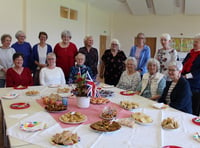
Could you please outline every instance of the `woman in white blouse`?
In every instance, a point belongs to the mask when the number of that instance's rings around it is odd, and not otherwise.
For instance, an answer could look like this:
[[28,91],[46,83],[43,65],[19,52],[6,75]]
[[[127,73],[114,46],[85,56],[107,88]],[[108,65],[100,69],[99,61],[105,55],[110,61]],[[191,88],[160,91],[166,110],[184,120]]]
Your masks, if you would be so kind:
[[8,34],[4,34],[1,36],[1,40],[2,46],[0,48],[0,88],[3,87],[5,87],[5,84],[6,80],[5,82],[6,77],[5,75],[8,69],[12,67],[13,63],[13,62],[12,58],[14,53],[15,53],[15,50],[14,49],[10,47],[12,37]]
[[47,58],[47,67],[42,68],[40,72],[39,79],[40,77],[40,84],[43,85],[62,85],[66,84],[66,83],[63,71],[62,70],[60,67],[56,67],[56,58],[55,54],[51,52],[52,53],[48,53]]
[[171,36],[167,33],[163,33],[165,34],[162,34],[160,38],[160,42],[162,46],[162,47],[160,50],[159,48],[155,56],[155,58],[159,61],[160,65],[160,72],[165,75],[166,79],[169,80],[168,71],[167,71],[169,63],[171,62],[175,62],[177,59],[177,53],[176,49],[174,49],[170,47],[171,41]]
[[137,70],[136,72],[137,64],[137,60],[133,57],[128,57],[126,61],[126,71],[123,72],[117,85],[117,87],[123,89],[127,90],[131,90],[135,91],[137,86],[139,83],[141,79],[140,73]]

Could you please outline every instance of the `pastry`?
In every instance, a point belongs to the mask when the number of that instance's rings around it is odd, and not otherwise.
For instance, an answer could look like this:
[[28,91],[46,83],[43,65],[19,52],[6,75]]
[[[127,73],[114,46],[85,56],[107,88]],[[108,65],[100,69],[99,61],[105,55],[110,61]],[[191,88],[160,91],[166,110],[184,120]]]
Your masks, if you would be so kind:
[[162,127],[166,129],[177,129],[179,126],[178,122],[176,121],[172,118],[168,117],[169,118],[164,119],[161,124]]

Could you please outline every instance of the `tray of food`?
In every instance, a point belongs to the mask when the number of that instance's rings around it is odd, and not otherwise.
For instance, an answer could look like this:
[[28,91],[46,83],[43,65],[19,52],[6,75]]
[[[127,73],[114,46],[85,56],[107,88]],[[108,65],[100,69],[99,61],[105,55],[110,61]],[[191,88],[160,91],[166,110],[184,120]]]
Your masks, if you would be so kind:
[[116,109],[109,106],[106,106],[103,110],[101,114],[100,113],[100,118],[104,119],[105,120],[112,120],[116,118],[117,116],[117,110]]
[[69,112],[67,113],[66,113],[60,116],[59,119],[61,122],[71,124],[79,124],[84,122],[87,121],[87,116],[79,112]]
[[24,93],[28,96],[35,96],[39,94],[40,92],[36,90],[31,90]]
[[72,133],[71,131],[67,130],[66,130],[61,133],[57,133],[54,135],[53,136],[50,141],[50,142],[52,145],[61,146],[67,146],[76,144],[80,141],[80,137],[76,134],[78,133]]
[[161,125],[163,129],[172,130],[179,128],[179,125],[177,121],[172,118],[168,117],[169,118],[164,119],[161,124]]
[[96,131],[101,132],[111,132],[118,131],[121,127],[121,126],[118,122],[114,121],[102,120],[103,121],[98,121],[94,123],[91,124],[90,127],[91,128]]
[[58,94],[55,94],[53,93],[48,96],[43,96],[42,98],[43,104],[48,105],[49,104],[53,104],[57,101],[62,101],[62,97]]
[[70,88],[65,87],[63,88],[59,88],[57,89],[57,93],[69,93],[70,92]]
[[103,97],[112,97],[114,92],[110,90],[103,90],[103,89],[99,91],[100,96]]
[[20,102],[18,103],[14,103],[10,105],[10,108],[13,109],[25,109],[30,107],[30,104],[28,103]]
[[137,123],[143,125],[151,125],[153,123],[153,119],[149,116],[141,112],[136,112],[131,115],[131,116],[135,121]]
[[121,91],[120,93],[121,95],[130,96],[135,95],[135,91],[130,91],[126,90],[128,91]]
[[67,106],[64,105],[60,103],[61,104],[56,103],[52,103],[54,104],[49,104],[45,106],[45,110],[48,112],[54,113],[59,112],[66,111],[67,110]]
[[139,107],[139,104],[134,102],[128,101],[122,101],[121,100],[120,105],[123,109],[133,111],[131,110],[135,109]]
[[101,97],[97,98],[94,97],[90,99],[90,103],[93,104],[97,105],[106,104],[110,102],[110,100],[106,98]]

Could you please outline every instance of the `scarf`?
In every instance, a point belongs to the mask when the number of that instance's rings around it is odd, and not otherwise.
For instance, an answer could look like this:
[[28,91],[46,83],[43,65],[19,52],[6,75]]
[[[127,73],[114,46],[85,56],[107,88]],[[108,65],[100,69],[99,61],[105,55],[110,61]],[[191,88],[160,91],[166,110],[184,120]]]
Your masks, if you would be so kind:
[[195,51],[193,48],[190,52],[190,55],[186,62],[184,63],[182,73],[189,73],[193,64],[193,63],[196,59],[199,54],[200,56],[200,51]]

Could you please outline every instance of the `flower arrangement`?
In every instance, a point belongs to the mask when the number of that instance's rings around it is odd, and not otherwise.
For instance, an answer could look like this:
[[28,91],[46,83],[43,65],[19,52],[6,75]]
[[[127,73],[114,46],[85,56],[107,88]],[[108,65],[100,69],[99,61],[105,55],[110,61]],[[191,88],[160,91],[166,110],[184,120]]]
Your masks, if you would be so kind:
[[76,87],[72,92],[77,96],[87,96],[88,89],[86,81],[86,75],[85,74],[81,76],[82,75],[78,74],[75,83],[76,81]]

